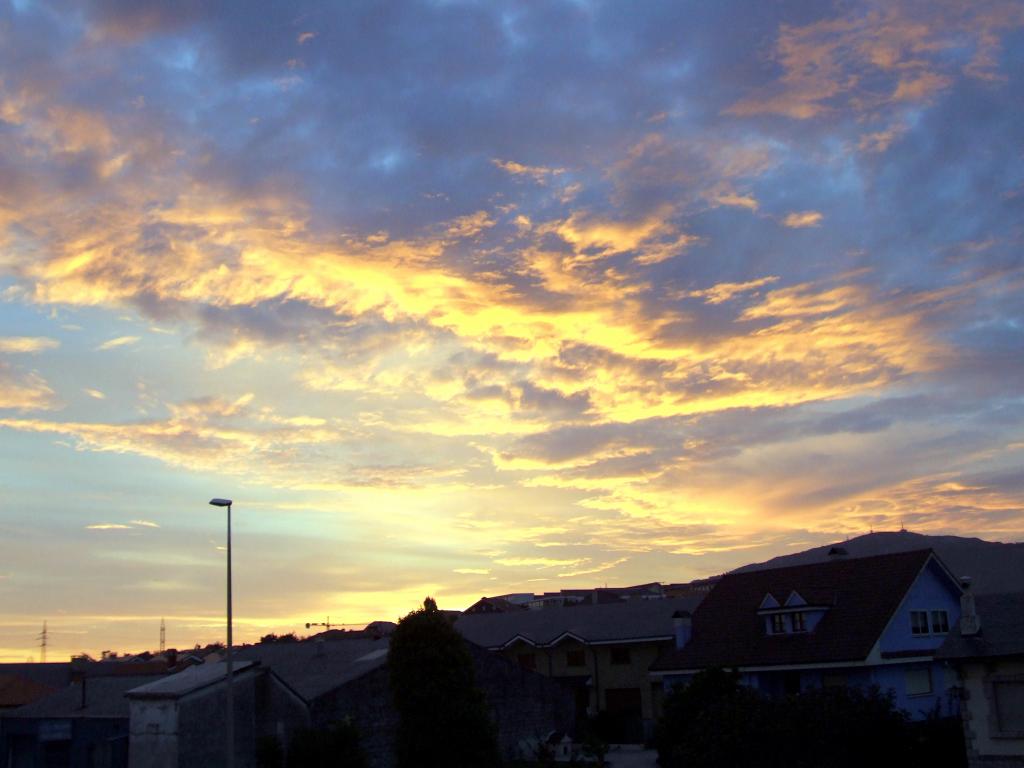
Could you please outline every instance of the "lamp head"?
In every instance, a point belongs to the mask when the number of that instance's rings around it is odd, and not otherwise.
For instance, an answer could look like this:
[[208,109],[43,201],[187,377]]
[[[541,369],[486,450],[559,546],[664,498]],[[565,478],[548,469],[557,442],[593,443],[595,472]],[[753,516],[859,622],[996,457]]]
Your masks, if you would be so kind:
[[214,506],[221,507],[228,507],[232,505],[232,500],[228,499],[218,498],[214,498],[210,500],[209,504]]

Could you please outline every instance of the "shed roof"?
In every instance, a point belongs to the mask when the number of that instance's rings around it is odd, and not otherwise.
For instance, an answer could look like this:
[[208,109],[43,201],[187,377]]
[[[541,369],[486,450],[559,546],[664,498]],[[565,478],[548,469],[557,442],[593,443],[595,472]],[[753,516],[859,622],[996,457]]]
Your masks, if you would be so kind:
[[977,596],[975,600],[977,613],[980,619],[980,632],[974,636],[962,636],[957,628],[952,631],[937,654],[937,658],[954,659],[985,658],[1024,655],[1024,591]]
[[[75,682],[41,699],[4,713],[4,717],[28,718],[129,718],[128,702],[125,695],[129,690],[162,679],[158,676],[150,675],[139,676],[121,675],[120,676],[92,677]],[[83,684],[84,688],[84,707],[83,702]]]
[[[662,655],[652,666],[653,671],[689,670],[713,667],[768,666],[862,661],[867,657],[918,575],[933,556],[931,549],[908,552],[724,575],[694,614],[692,640],[682,649],[674,649]],[[764,618],[756,611],[767,593],[787,597],[793,590],[829,607],[812,633],[770,635],[765,632]],[[935,557],[939,570],[946,571]]]
[[[153,682],[133,688],[129,692],[130,696],[136,698],[179,698],[223,680],[226,676],[227,666],[225,662],[211,662],[189,667],[182,672],[162,677]],[[250,661],[240,661],[233,664],[233,673],[235,676],[255,665]]]
[[607,604],[584,605],[502,613],[462,615],[455,624],[455,628],[467,639],[486,648],[500,648],[519,638],[529,643],[540,646],[552,644],[564,636],[570,635],[588,643],[636,642],[644,639],[673,637],[673,614],[679,610],[694,611],[704,596],[637,600]]

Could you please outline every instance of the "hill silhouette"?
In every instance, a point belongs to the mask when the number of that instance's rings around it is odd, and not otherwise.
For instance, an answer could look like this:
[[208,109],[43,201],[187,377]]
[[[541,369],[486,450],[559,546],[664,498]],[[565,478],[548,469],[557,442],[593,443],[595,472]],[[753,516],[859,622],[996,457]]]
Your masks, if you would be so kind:
[[956,577],[971,576],[974,593],[981,594],[1003,592],[1024,591],[1024,543],[991,542],[976,538],[925,535],[906,531],[892,532],[874,532],[844,541],[774,558],[764,562],[742,566],[732,572],[744,572],[824,562],[837,556],[828,554],[835,547],[846,551],[845,557],[857,558],[929,548],[933,549]]

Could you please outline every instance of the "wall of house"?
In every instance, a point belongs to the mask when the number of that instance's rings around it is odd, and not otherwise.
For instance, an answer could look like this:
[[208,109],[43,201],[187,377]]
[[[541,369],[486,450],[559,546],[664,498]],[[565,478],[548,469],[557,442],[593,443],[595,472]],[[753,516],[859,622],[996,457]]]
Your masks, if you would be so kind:
[[912,634],[910,612],[918,610],[946,610],[951,631],[958,625],[960,613],[959,592],[934,562],[929,562],[909,590],[880,639],[879,648],[882,653],[918,650],[925,652],[937,649],[948,635],[932,635],[916,636]]
[[989,661],[968,661],[960,665],[960,682],[962,686],[962,710],[969,765],[973,768],[1019,768],[1024,765],[1024,738],[1007,738],[994,735],[995,729],[993,705],[986,684],[993,676],[1016,675],[1024,676],[1024,659],[1001,659]]
[[[953,689],[956,682],[952,669],[942,662],[928,662],[884,665],[871,668],[871,683],[876,685],[884,692],[889,691],[893,693],[896,707],[906,711],[913,720],[924,720],[933,712],[943,717],[953,717],[959,714],[957,695]],[[907,690],[908,674],[911,670],[927,670],[930,674],[932,689],[930,694],[911,695]]]
[[130,699],[129,752],[129,761],[131,768],[175,768],[178,764],[178,726],[176,701],[169,699]]
[[[609,711],[609,690],[612,690],[612,709],[617,696],[619,700],[629,696],[628,691],[637,690],[640,703],[640,717],[644,738],[649,736],[660,710],[661,684],[650,680],[648,669],[663,650],[674,645],[672,640],[643,643],[628,643],[612,645],[586,645],[573,640],[567,640],[552,648],[538,648],[519,642],[499,652],[500,657],[521,665],[523,654],[532,654],[534,658],[534,669],[542,674],[562,678],[589,678],[587,712],[590,716]],[[629,664],[613,663],[613,652],[616,648],[629,650]],[[584,666],[569,666],[569,652],[584,650]]]
[[33,718],[4,718],[2,722],[4,737],[4,752],[0,753],[4,767],[9,763],[16,768],[43,768],[50,765],[61,765],[70,768],[125,768],[127,761],[128,720],[123,718],[71,718],[55,719]]
[[498,731],[499,745],[505,757],[511,759],[531,754],[533,744],[557,730],[569,732],[574,728],[575,707],[571,688],[555,679],[529,671],[483,649],[469,646],[474,659],[477,683],[484,693],[494,722]]
[[311,706],[311,723],[314,728],[323,729],[348,717],[359,731],[361,744],[367,755],[372,768],[392,768],[395,764],[393,746],[398,723],[398,716],[392,704],[386,667],[382,666],[316,699]]
[[[178,765],[184,768],[188,766],[203,766],[207,768],[220,768],[226,764],[225,722],[226,700],[226,688],[222,685],[213,685],[182,697],[178,702]],[[257,732],[255,720],[256,702],[256,674],[236,676],[233,693],[234,707],[235,768],[251,768],[255,762],[255,743]]]
[[[484,693],[502,752],[509,759],[520,757],[553,730],[572,730],[574,711],[571,691],[556,680],[524,669],[499,655],[471,645],[477,685]],[[361,741],[373,768],[391,768],[394,764],[393,746],[399,718],[392,704],[386,667],[380,667],[317,699],[312,710],[314,727],[325,727],[348,716],[359,729]]]

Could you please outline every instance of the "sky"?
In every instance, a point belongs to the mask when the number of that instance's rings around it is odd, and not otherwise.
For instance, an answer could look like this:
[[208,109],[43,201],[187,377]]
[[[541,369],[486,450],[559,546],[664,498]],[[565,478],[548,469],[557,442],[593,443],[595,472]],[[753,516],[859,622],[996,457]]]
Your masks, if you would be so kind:
[[464,608],[482,595],[689,579],[874,530],[898,530],[1024,540],[1024,12],[1019,0],[521,2],[442,0],[265,3],[132,0],[0,0],[0,661],[39,659],[37,635],[47,621],[50,661],[83,651],[155,649],[164,617],[169,647],[224,640],[225,514],[207,500],[232,497],[236,640],[298,630],[307,622],[395,620],[432,594],[444,608]]

